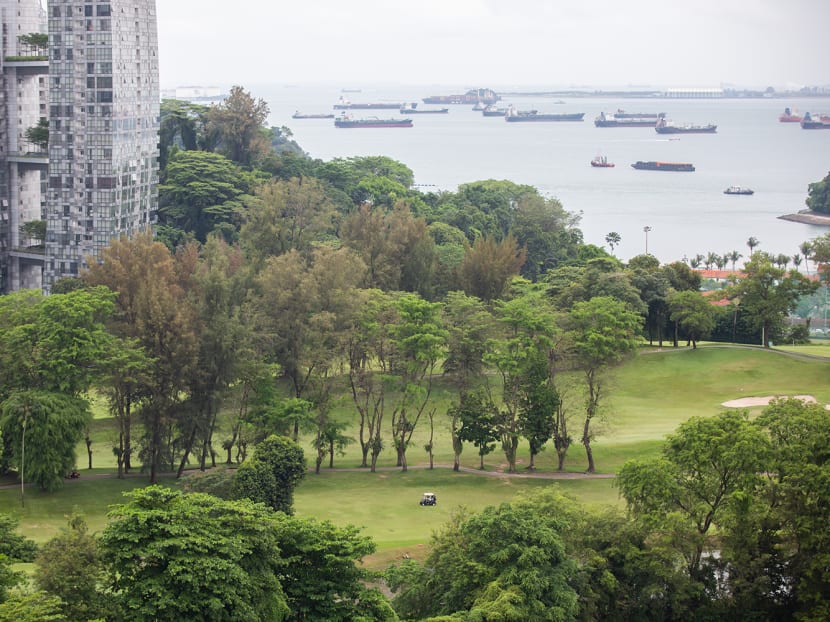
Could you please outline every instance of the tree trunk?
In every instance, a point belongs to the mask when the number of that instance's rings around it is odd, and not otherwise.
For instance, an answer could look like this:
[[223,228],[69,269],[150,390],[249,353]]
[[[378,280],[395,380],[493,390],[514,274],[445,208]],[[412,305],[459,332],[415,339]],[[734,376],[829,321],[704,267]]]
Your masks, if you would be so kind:
[[484,453],[480,452],[480,470],[484,470],[485,469],[484,462]]
[[595,466],[590,441],[590,418],[586,418],[583,431],[582,442],[585,448],[588,464],[587,473],[595,473]]
[[[187,464],[190,454],[192,446],[195,441],[196,430],[196,426],[194,425],[191,431],[189,439],[184,448],[184,452],[181,459],[179,466],[177,470],[176,478],[179,479],[183,473]],[[203,472],[205,467],[202,467]]]
[[93,469],[93,453],[91,448],[92,444],[92,441],[87,432],[85,440],[88,456],[88,469],[91,470]]
[[530,452],[530,457],[529,461],[528,470],[535,470],[535,457],[536,453],[533,447],[531,445]]
[[330,440],[332,441],[329,441],[329,468],[332,469],[334,468],[334,458],[335,444],[334,440]]
[[558,461],[558,471],[563,471],[564,469],[564,465],[566,456],[566,452],[564,451],[557,451]]
[[132,467],[131,462],[131,401],[127,399],[125,411],[125,416],[123,420],[124,436],[123,453],[124,473],[127,474]]

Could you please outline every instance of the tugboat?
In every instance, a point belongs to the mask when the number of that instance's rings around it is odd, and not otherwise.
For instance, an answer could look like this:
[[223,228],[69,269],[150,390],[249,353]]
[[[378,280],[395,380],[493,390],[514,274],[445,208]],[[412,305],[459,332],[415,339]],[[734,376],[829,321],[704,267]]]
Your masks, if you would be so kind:
[[800,123],[803,118],[797,111],[792,111],[789,107],[785,107],[784,111],[779,117],[779,122],[796,123]]
[[754,191],[751,189],[739,186],[731,186],[724,190],[724,194],[731,195],[753,195]]
[[606,168],[610,168],[616,165],[612,162],[608,162],[606,156],[598,155],[591,160],[591,166],[593,167]]

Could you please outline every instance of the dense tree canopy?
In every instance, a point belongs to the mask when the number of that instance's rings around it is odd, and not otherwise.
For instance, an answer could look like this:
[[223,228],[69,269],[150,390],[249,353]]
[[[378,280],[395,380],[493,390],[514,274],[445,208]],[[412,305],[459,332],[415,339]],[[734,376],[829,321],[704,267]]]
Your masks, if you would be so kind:
[[288,606],[278,578],[284,565],[280,558],[275,514],[261,505],[246,500],[225,501],[200,493],[186,494],[154,486],[129,493],[130,501],[115,507],[110,513],[110,521],[101,536],[102,554],[108,570],[107,583],[122,620],[154,620],[175,622],[187,619],[238,621],[287,620]]
[[806,204],[810,210],[821,213],[830,214],[830,172],[826,177],[820,181],[810,183],[808,187],[808,196],[806,200]]

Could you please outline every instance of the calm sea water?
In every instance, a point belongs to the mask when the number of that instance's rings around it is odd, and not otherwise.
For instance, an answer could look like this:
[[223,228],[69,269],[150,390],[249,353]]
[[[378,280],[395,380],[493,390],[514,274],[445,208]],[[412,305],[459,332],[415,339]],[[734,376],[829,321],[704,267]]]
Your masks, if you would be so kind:
[[[830,99],[673,100],[657,99],[564,98],[506,96],[503,101],[524,109],[536,108],[541,112],[585,112],[582,123],[506,123],[502,118],[487,118],[467,106],[453,105],[447,115],[414,115],[412,129],[335,129],[332,120],[295,120],[290,117],[296,110],[306,113],[330,112],[341,94],[356,102],[418,102],[427,95],[462,91],[435,87],[378,87],[345,94],[335,87],[277,86],[254,89],[252,93],[269,101],[272,124],[289,126],[299,144],[312,157],[327,160],[338,157],[385,155],[407,164],[424,190],[455,190],[459,184],[486,179],[503,179],[536,187],[546,196],[558,198],[568,211],[582,213],[581,227],[586,242],[604,246],[606,233],[616,230],[623,239],[615,253],[624,260],[648,250],[664,263],[714,251],[720,254],[734,250],[748,256],[747,240],[751,235],[761,241],[760,250],[791,255],[797,253],[799,244],[830,231],[826,228],[779,220],[778,216],[804,209],[808,183],[821,180],[830,171],[830,131],[803,131],[798,124],[779,123],[777,117],[786,105],[805,111],[830,113]],[[602,111],[612,112],[620,108],[630,112],[666,112],[667,118],[681,123],[718,124],[715,135],[660,136],[650,128],[595,128],[593,118]],[[692,173],[636,171],[629,165],[638,160],[690,161],[698,169]],[[722,191],[731,184],[754,188],[754,196],[725,196]],[[617,166],[601,170],[590,166],[591,158],[602,153]],[[354,116],[400,117],[396,110],[353,111]]]

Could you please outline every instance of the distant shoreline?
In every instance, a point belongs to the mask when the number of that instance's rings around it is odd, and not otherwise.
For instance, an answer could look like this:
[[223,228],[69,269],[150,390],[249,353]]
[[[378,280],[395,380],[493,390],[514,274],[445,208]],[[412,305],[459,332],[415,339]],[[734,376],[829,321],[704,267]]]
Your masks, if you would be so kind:
[[816,213],[809,210],[802,210],[797,213],[784,215],[778,217],[779,219],[806,224],[822,226],[830,226],[830,215],[825,215]]

